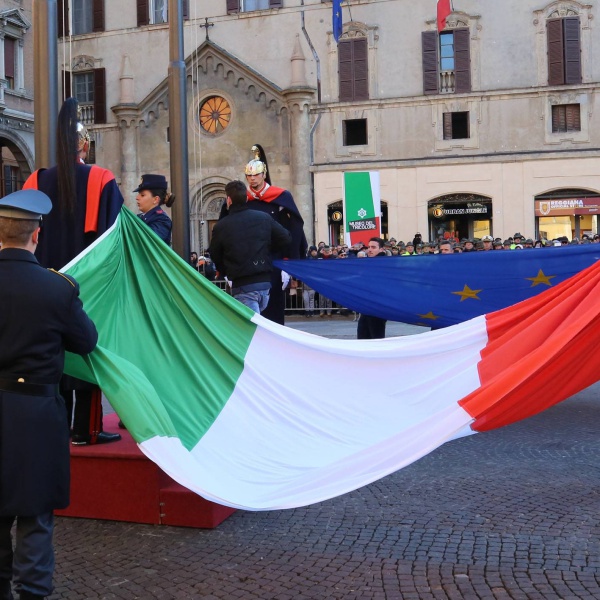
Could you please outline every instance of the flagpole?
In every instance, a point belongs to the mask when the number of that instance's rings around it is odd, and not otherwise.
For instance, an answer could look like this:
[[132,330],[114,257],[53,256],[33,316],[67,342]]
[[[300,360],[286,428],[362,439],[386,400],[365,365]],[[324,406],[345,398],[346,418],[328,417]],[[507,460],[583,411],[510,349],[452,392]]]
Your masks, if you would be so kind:
[[173,248],[187,263],[190,255],[189,196],[189,178],[187,122],[186,77],[186,68],[184,58],[183,35],[183,0],[169,0],[168,8],[170,61],[168,72],[169,107],[170,172],[171,176],[171,189],[176,199],[172,211],[172,219],[173,227],[172,232]]
[[34,88],[35,126],[34,133],[35,155],[35,168],[50,167],[56,165],[56,134],[58,114],[58,56],[57,4],[56,0],[34,0],[33,7],[34,65]]

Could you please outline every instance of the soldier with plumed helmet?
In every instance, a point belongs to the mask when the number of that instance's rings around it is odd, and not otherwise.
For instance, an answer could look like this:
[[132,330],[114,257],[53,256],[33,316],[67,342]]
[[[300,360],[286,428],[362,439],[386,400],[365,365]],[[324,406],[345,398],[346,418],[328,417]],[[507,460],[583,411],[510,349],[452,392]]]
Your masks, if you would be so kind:
[[[305,257],[308,246],[304,231],[304,222],[291,193],[287,190],[272,185],[268,168],[266,156],[262,147],[257,144],[252,147],[254,158],[248,162],[245,168],[245,174],[248,187],[247,191],[249,208],[267,213],[290,233],[292,240],[287,255],[274,254],[273,259],[285,258],[296,259]],[[277,323],[284,324],[285,298],[284,291],[290,278],[278,268],[273,268],[272,275],[272,283],[269,303],[262,315]]]

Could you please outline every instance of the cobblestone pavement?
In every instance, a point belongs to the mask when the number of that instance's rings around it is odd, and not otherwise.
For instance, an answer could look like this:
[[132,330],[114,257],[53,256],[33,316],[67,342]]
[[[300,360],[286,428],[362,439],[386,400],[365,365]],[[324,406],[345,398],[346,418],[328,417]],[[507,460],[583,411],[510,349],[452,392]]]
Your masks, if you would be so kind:
[[600,437],[600,383],[542,414],[510,427],[453,441],[400,472],[339,498],[300,509],[257,513],[239,511],[213,531],[64,518],[58,519],[55,538],[57,558],[56,589],[53,598],[147,599],[362,599],[577,599],[600,598]]

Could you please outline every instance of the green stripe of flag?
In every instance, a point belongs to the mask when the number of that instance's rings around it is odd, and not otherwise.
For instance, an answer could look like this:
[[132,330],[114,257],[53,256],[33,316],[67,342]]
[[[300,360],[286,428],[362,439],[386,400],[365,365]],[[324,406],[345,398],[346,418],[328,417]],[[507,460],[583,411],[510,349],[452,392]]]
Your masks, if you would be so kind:
[[99,330],[99,346],[110,348],[111,353],[98,348],[85,361],[72,355],[67,356],[65,371],[69,374],[97,382],[138,443],[155,435],[177,435],[187,449],[192,448],[210,427],[231,395],[244,367],[244,359],[256,327],[251,320],[254,313],[209,282],[172,251],[131,212],[124,207],[115,226],[66,270],[79,281],[85,308]]

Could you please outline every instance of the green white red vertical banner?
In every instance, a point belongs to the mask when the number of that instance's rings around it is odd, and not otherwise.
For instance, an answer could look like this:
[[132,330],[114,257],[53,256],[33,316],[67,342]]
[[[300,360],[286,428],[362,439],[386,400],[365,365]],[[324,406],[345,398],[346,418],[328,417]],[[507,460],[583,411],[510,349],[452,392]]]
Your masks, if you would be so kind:
[[375,171],[366,172],[344,172],[343,187],[343,198],[345,242],[351,246],[359,242],[366,244],[371,237],[381,237],[381,209],[379,172]]

